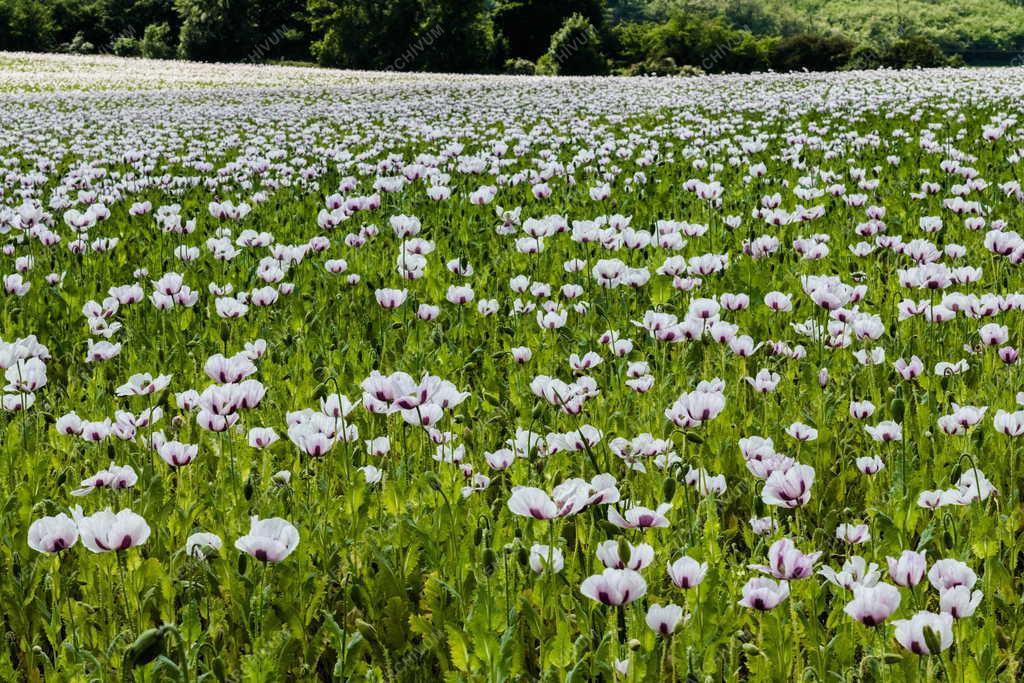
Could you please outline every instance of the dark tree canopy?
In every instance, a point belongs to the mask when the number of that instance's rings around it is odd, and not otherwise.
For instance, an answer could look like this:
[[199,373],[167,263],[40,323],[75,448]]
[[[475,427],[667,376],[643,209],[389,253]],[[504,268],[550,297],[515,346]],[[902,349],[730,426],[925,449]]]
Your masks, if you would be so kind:
[[[885,66],[901,68],[961,63],[1010,64],[1024,49],[1024,7],[1016,0],[960,0],[956,3],[927,0],[863,0],[794,0],[782,4],[774,0],[0,0],[0,49],[97,53],[198,60],[248,62],[313,61],[329,67],[457,72],[682,74],[762,70],[824,70]],[[567,53],[565,47],[583,36],[591,36]]]
[[600,28],[604,26],[605,4],[600,0],[502,0],[497,3],[493,17],[496,30],[503,36],[508,47],[509,56],[535,60],[545,53],[553,35],[572,14],[580,14],[594,26]]

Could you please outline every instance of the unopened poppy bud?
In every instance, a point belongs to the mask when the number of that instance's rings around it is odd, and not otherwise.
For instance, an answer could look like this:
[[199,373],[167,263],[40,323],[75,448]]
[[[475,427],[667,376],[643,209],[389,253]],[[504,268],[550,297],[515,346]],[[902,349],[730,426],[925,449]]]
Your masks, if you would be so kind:
[[376,631],[372,625],[361,619],[356,619],[356,627],[360,634],[368,641],[372,643],[377,641]]
[[219,656],[213,661],[212,668],[214,673],[214,677],[218,680],[226,680],[226,667],[223,661]]
[[899,398],[896,398],[891,401],[890,408],[895,422],[902,422],[903,420],[905,409],[905,405],[903,400]]
[[163,653],[165,635],[165,631],[163,627],[149,629],[140,634],[127,651],[125,661],[128,666],[133,668],[145,665],[154,660]]
[[663,485],[663,500],[670,502],[674,497],[676,489],[676,480],[670,477],[664,480]]

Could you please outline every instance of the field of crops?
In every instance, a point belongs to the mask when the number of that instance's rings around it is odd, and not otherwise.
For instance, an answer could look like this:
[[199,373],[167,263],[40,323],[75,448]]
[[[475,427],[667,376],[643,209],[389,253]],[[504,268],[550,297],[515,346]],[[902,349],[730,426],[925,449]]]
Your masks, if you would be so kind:
[[1020,435],[1024,434],[1020,347],[1024,342],[1024,187],[1024,70],[966,70],[628,80],[420,76],[0,54],[0,365],[4,380],[0,417],[2,681],[156,681],[1018,681],[1024,673]]

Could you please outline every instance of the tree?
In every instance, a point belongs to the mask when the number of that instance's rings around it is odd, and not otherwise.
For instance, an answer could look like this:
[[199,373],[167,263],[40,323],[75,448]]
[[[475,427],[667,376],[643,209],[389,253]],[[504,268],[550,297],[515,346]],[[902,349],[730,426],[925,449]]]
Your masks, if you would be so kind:
[[[439,72],[464,72],[488,70],[494,63],[494,41],[487,0],[432,0],[423,3],[424,22],[416,39],[421,41],[421,62],[424,69]],[[424,45],[427,35],[435,38],[430,45]]]
[[509,59],[504,66],[504,73],[511,75],[534,75],[536,72],[536,65],[528,60],[522,59]]
[[883,65],[895,68],[931,67],[945,66],[948,60],[940,48],[933,42],[922,36],[911,36],[895,41],[884,52],[881,60]]
[[173,37],[171,28],[167,23],[149,24],[145,29],[143,37],[140,43],[140,52],[143,57],[154,59],[170,59],[174,57]]
[[766,69],[768,65],[768,56],[773,39],[758,39],[749,32],[730,28],[719,18],[696,14],[676,14],[667,21],[652,28],[650,58],[660,60],[671,58],[678,66],[689,65],[697,67],[708,73],[747,72]]
[[140,56],[140,41],[134,38],[127,36],[121,36],[112,43],[111,50],[114,55],[124,57],[136,57]]
[[55,27],[51,14],[46,5],[35,0],[0,0],[0,50],[43,50],[52,49],[55,44]]
[[627,21],[637,22],[646,19],[648,15],[649,3],[645,0],[607,0],[608,11],[612,23],[616,24],[620,22]]
[[176,0],[176,8],[181,18],[178,53],[182,58],[201,61],[231,61],[243,59],[256,43],[255,21],[251,4],[240,0]]
[[552,36],[549,48],[543,57],[554,65],[555,72],[560,75],[601,75],[608,73],[608,63],[600,48],[600,39],[594,27],[586,18],[579,14],[572,14]]
[[68,6],[66,10],[80,12],[87,9],[86,35],[103,48],[107,45],[111,46],[121,38],[141,40],[146,27],[153,24],[166,23],[170,27],[176,44],[180,23],[179,16],[175,9],[174,0],[93,0],[85,2],[81,0],[60,0]]
[[309,35],[303,0],[175,0],[175,6],[180,17],[179,53],[182,58],[209,61],[235,61],[258,62],[273,57],[303,58],[308,55]]
[[95,45],[87,40],[84,34],[79,31],[70,42],[62,46],[62,50],[71,54],[90,54],[96,51]]
[[779,35],[787,37],[800,33],[811,33],[813,28],[808,20],[783,3],[772,2],[770,5],[763,0],[717,0],[715,14],[724,18],[732,27],[745,30],[757,36]]
[[509,57],[536,60],[543,54],[552,36],[572,14],[581,14],[597,31],[603,29],[605,22],[605,3],[601,0],[499,0],[492,15],[496,31],[502,35],[508,47]]
[[321,65],[362,69],[404,69],[410,67],[419,54],[407,59],[407,55],[416,47],[416,35],[423,19],[422,9],[419,0],[309,0],[308,7],[314,34],[322,37],[311,45],[313,54]]
[[799,34],[781,40],[775,44],[771,54],[771,64],[775,70],[785,72],[806,69],[810,71],[828,71],[842,68],[848,63],[855,44],[841,35],[821,36],[810,34]]

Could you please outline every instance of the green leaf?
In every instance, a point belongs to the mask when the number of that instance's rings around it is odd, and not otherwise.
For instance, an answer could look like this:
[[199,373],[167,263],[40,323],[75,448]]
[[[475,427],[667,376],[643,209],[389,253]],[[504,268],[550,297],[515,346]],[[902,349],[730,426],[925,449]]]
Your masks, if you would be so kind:
[[464,635],[455,625],[449,624],[446,628],[448,639],[450,656],[452,665],[459,670],[465,673],[470,671],[471,662],[468,644]]

